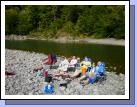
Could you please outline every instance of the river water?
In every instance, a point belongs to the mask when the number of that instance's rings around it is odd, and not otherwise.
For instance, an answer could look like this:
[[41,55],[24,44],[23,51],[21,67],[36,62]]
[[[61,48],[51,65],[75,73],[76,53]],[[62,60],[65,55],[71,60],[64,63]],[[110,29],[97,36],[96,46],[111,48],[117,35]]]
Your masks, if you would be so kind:
[[97,63],[98,60],[105,62],[107,69],[107,71],[111,72],[122,73],[124,74],[125,72],[125,47],[123,46],[106,45],[98,44],[80,43],[60,43],[48,41],[42,40],[24,40],[20,41],[14,40],[6,40],[5,43],[5,48],[9,49],[13,49],[22,50],[31,51],[48,54],[49,53],[55,53],[60,56],[65,56],[69,57],[74,55],[81,58],[82,59],[86,56],[90,57],[93,61],[93,62]]

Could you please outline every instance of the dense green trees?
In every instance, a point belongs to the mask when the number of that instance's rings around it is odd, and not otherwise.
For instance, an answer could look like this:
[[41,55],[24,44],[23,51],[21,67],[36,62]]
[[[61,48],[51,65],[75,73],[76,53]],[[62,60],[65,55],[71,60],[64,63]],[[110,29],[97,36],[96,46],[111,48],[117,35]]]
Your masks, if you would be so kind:
[[13,34],[11,33],[16,34],[17,32],[17,30],[18,18],[19,20],[18,15],[19,11],[18,8],[9,8],[11,9],[7,9],[5,13],[6,14],[5,19],[5,30],[6,34]]
[[36,5],[38,6],[6,6],[5,17],[5,27],[6,35],[14,34],[21,35],[25,35],[40,36],[48,38],[53,38],[61,36],[83,37],[87,37],[104,38],[114,37],[115,38],[125,38],[125,10],[124,6],[100,6],[96,5],[92,6],[84,6],[80,5],[74,6],[55,6],[57,5],[49,6],[40,6]]

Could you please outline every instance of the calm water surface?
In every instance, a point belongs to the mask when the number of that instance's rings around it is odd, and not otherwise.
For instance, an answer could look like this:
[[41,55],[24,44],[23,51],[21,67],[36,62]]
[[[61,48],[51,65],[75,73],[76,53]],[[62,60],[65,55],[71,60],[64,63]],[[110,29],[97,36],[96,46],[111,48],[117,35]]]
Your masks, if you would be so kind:
[[96,44],[78,43],[60,43],[48,41],[36,40],[27,40],[19,41],[13,40],[15,41],[7,40],[5,42],[5,47],[9,49],[25,50],[30,51],[34,51],[36,52],[48,54],[49,53],[55,53],[58,55],[65,56],[69,57],[74,55],[79,57],[82,59],[86,56],[91,57],[94,62],[96,63],[100,60],[105,62],[107,67],[107,70],[111,72],[111,71],[119,73],[125,73],[125,47],[123,46],[104,45]]

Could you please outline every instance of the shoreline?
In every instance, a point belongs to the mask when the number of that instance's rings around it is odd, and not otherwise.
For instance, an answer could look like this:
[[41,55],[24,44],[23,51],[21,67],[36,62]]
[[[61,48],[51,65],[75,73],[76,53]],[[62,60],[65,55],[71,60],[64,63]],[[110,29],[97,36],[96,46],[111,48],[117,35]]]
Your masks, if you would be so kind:
[[71,40],[63,39],[65,40],[61,39],[50,39],[52,40],[48,39],[51,41],[62,43],[70,43],[74,42],[79,43],[84,43],[97,44],[108,45],[112,45],[125,46],[125,40],[117,40],[113,38],[103,39],[87,38],[84,38],[82,39]]
[[[46,84],[47,86],[47,82],[44,82],[45,78],[43,77],[37,76],[37,72],[32,71],[42,62],[40,61],[48,56],[46,55],[41,53],[37,53],[33,52],[16,50],[6,49],[5,54],[5,71],[15,71],[15,73],[16,75],[8,77],[9,76],[5,76],[5,89],[6,95],[39,95],[44,94],[45,96],[45,93],[43,93],[43,88]],[[105,80],[100,83],[98,82],[93,84],[89,84],[83,87],[81,84],[79,84],[78,78],[77,78],[73,80],[69,83],[66,85],[68,85],[67,88],[63,88],[63,90],[59,88],[59,81],[55,80],[54,80],[53,84],[56,88],[54,93],[52,95],[96,95],[124,95],[125,93],[125,84],[124,86],[125,80],[125,75],[123,74],[117,74],[114,72],[110,72],[106,71],[106,80]],[[52,69],[47,72],[51,73],[56,73],[56,69]],[[61,61],[61,57],[57,57],[58,63]],[[67,72],[71,74],[74,72]]]
[[7,36],[6,35],[5,40],[45,40],[61,43],[82,43],[97,44],[110,45],[125,46],[125,40],[123,39],[118,39],[120,40],[113,38],[105,38],[101,39],[89,38],[85,37],[87,38],[78,38],[80,39],[74,38],[62,37],[56,38],[58,39],[52,38],[48,39],[42,38],[33,38],[35,37],[31,38],[33,37],[21,36],[16,36],[10,35],[12,36]]

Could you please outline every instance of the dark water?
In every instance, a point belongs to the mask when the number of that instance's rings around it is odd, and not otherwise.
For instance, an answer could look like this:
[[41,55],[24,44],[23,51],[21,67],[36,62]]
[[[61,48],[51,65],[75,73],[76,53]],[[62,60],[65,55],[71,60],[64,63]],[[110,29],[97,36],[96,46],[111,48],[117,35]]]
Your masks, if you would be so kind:
[[5,45],[6,48],[11,49],[23,50],[32,51],[48,54],[49,53],[55,53],[58,55],[63,55],[69,57],[74,55],[79,57],[82,59],[86,56],[91,57],[94,62],[96,63],[100,60],[106,63],[107,69],[109,71],[111,71],[119,73],[125,73],[125,47],[123,46],[104,45],[96,44],[77,43],[65,43],[65,44],[53,42],[48,41],[36,40],[32,40],[18,41],[14,41],[6,40]]

